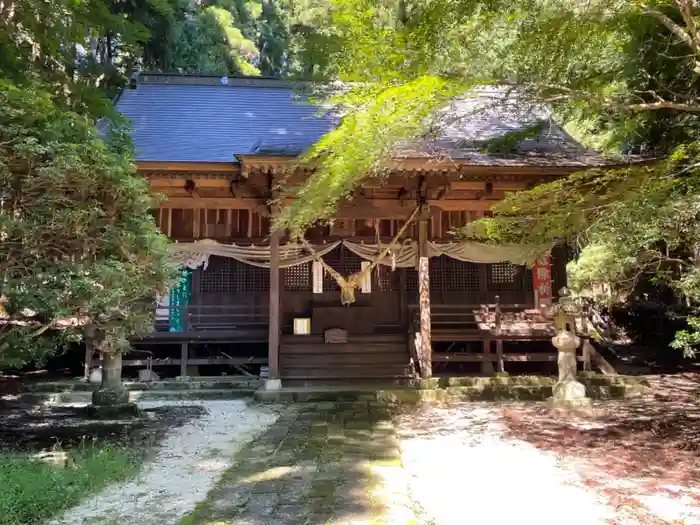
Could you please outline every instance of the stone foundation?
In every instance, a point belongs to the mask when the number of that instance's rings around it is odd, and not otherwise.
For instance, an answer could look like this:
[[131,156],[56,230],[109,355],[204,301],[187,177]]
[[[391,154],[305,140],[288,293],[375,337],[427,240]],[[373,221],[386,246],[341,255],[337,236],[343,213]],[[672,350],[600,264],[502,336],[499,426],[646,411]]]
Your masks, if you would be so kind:
[[92,418],[101,419],[121,419],[134,417],[139,415],[139,411],[138,406],[134,403],[121,403],[123,404],[109,405],[89,405],[86,407],[87,415]]

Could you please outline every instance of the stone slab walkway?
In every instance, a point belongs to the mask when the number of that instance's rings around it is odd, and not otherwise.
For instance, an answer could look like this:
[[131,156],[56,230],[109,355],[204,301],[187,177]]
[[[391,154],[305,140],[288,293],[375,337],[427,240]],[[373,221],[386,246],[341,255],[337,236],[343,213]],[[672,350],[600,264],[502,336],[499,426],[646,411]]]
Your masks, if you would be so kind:
[[401,466],[399,446],[389,409],[373,403],[314,403],[287,407],[277,421],[260,437],[236,455],[235,464],[222,478],[206,500],[200,503],[194,513],[184,519],[182,525],[407,525],[415,523],[412,505],[408,495],[407,477]]

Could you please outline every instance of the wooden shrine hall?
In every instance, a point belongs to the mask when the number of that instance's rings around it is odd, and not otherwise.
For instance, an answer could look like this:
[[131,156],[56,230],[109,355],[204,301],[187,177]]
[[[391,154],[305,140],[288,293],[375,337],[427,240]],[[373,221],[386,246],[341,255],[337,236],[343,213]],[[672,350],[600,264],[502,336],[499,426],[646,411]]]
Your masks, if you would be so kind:
[[[352,200],[341,206],[331,221],[310,229],[302,243],[291,243],[284,232],[270,232],[273,199],[279,186],[301,185],[310,172],[293,167],[297,156],[337,124],[332,116],[325,116],[303,99],[303,85],[273,79],[153,74],[139,74],[138,81],[119,95],[116,108],[131,120],[139,170],[148,180],[152,193],[166,196],[154,214],[160,229],[174,241],[173,255],[182,267],[180,282],[156,307],[156,331],[132,344],[138,351],[125,359],[124,366],[159,365],[158,373],[188,375],[210,366],[215,373],[260,373],[285,385],[342,381],[400,381],[436,373],[487,373],[535,363],[556,363],[556,352],[549,341],[554,329],[539,311],[565,283],[566,252],[556,251],[533,267],[525,248],[454,242],[453,230],[490,213],[492,205],[509,193],[589,167],[606,165],[606,160],[582,146],[551,122],[538,136],[525,138],[502,153],[485,153],[484,143],[547,117],[533,110],[517,111],[506,105],[482,106],[502,93],[494,90],[456,100],[444,111],[448,117],[437,138],[412,142],[397,150],[388,175],[365,181]],[[350,301],[346,296],[348,281],[352,281]]]

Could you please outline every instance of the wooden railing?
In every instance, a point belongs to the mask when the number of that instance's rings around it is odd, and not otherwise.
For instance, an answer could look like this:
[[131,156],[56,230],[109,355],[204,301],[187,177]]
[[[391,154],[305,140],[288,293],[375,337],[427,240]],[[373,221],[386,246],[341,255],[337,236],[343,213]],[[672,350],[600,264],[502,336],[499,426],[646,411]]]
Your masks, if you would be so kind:
[[[528,305],[502,304],[497,299],[494,304],[431,305],[431,342],[477,342],[482,344],[482,352],[432,352],[433,363],[469,362],[495,363],[497,372],[504,372],[506,362],[530,361],[539,362],[553,362],[557,360],[557,351],[550,343],[551,351],[545,352],[515,353],[505,353],[503,347],[505,341],[538,341],[549,342],[555,332],[553,322]],[[409,305],[411,316],[409,340],[415,341],[415,333],[420,331],[419,305]],[[577,358],[590,367],[590,356],[585,352]],[[486,365],[483,370],[487,371],[494,365]],[[413,343],[410,348],[415,352]]]
[[267,306],[255,305],[186,305],[182,306],[157,307],[156,312],[156,331],[183,332],[222,331],[248,329],[263,329],[268,326],[269,319]]

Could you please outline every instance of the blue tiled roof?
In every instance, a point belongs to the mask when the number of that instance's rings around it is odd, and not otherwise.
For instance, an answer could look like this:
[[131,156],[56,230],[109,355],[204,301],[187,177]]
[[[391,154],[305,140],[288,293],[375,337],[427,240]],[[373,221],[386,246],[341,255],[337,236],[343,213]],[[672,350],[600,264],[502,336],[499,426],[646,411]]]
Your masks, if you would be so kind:
[[[137,161],[204,162],[236,162],[235,154],[299,155],[337,124],[333,117],[321,114],[317,108],[306,101],[296,85],[273,79],[221,79],[217,77],[192,77],[173,75],[144,75],[135,89],[125,89],[117,102],[117,109],[132,122]],[[541,108],[527,108],[498,88],[486,89],[458,99],[436,115],[433,136],[401,144],[395,155],[413,157],[444,156],[480,165],[523,166],[593,166],[607,164],[607,160],[593,151],[583,147],[556,125]],[[546,122],[539,136],[524,139],[509,153],[484,153],[484,141],[527,128],[534,122]]]
[[320,116],[317,108],[299,99],[299,91],[286,84],[276,87],[265,87],[163,83],[140,83],[136,89],[124,89],[117,102],[117,109],[131,121],[137,160],[146,161],[236,162],[234,155],[269,152],[294,155],[299,154],[332,128],[333,124],[331,117]]

